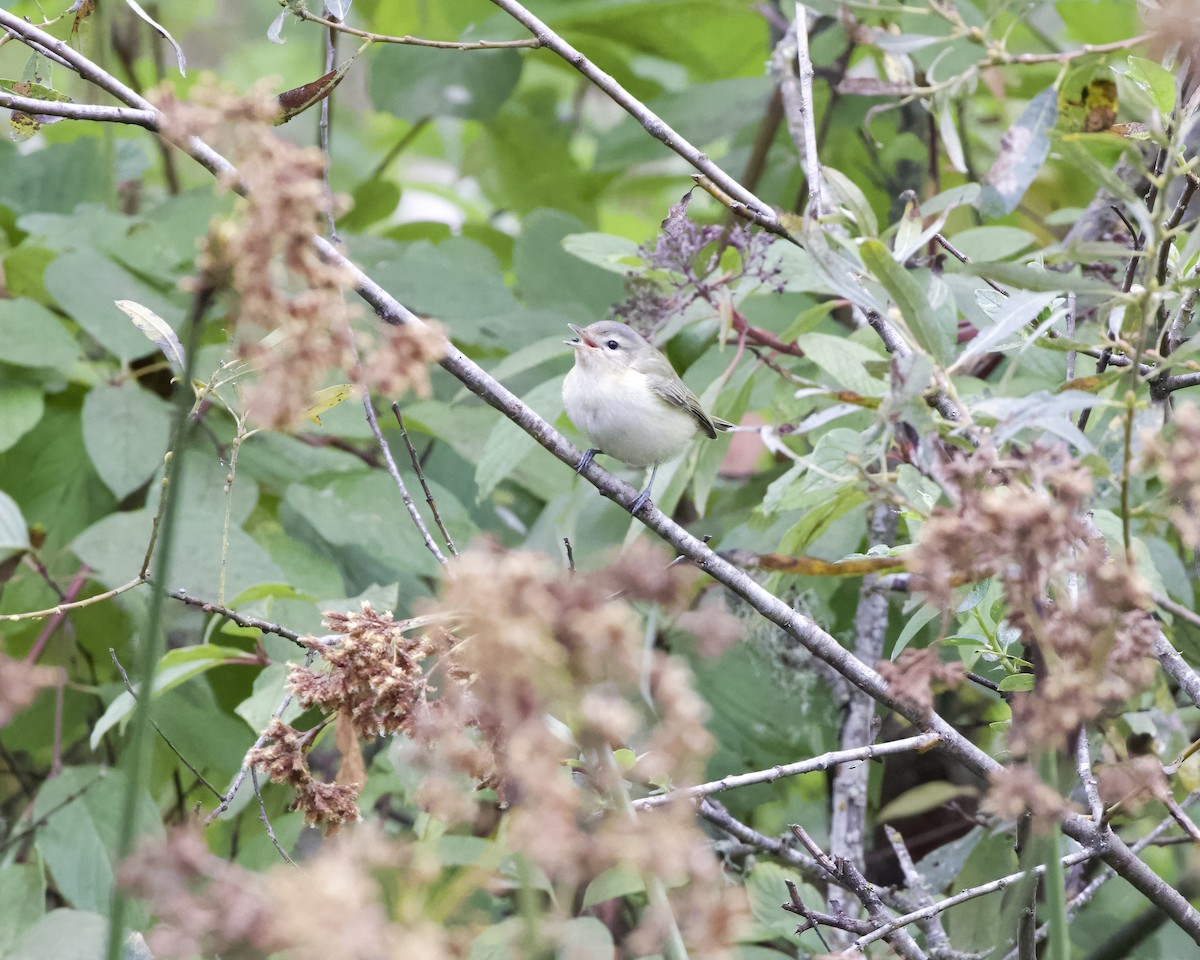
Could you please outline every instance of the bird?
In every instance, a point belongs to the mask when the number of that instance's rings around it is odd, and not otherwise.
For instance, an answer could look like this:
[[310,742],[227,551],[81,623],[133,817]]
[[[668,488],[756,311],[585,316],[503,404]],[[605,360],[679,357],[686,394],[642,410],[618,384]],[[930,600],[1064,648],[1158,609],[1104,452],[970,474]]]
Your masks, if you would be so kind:
[[680,455],[698,433],[715,440],[718,432],[733,429],[733,424],[709,414],[675,371],[669,360],[635,329],[620,321],[600,321],[585,327],[567,324],[577,337],[565,342],[574,348],[574,365],[564,380],[562,391],[565,408],[572,422],[586,434],[591,445],[580,461],[576,473],[583,471],[598,453],[609,455],[632,467],[651,467],[650,480],[630,508],[634,515],[648,502],[658,467]]

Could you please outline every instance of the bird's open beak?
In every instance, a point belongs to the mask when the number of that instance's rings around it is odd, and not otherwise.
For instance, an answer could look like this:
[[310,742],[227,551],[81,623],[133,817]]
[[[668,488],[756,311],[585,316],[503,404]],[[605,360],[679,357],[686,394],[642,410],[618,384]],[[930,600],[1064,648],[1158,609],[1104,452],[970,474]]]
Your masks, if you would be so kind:
[[564,341],[577,348],[584,346],[591,348],[595,348],[599,345],[588,336],[584,329],[573,323],[569,323],[568,326],[577,336],[575,340]]

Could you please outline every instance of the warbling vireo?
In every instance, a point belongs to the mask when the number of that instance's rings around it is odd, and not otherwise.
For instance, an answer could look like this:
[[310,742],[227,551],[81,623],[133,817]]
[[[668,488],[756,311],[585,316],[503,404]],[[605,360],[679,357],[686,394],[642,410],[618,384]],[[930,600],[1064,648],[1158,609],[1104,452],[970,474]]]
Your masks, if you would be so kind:
[[698,431],[715,440],[718,430],[730,430],[734,424],[708,415],[693,392],[686,386],[664,355],[630,326],[616,321],[601,321],[584,328],[568,323],[578,338],[566,342],[575,348],[575,363],[562,384],[565,408],[572,421],[587,434],[592,446],[583,457],[577,470],[582,471],[599,452],[610,455],[631,467],[652,467],[651,478],[630,509],[635,514],[648,501],[658,466],[680,455]]

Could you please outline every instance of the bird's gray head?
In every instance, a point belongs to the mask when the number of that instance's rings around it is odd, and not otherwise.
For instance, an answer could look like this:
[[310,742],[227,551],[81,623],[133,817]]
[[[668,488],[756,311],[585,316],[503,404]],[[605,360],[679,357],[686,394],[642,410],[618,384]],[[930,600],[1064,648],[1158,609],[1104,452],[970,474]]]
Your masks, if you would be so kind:
[[587,365],[596,364],[609,364],[627,367],[639,358],[655,352],[654,347],[632,327],[617,321],[601,321],[582,328],[574,324],[568,324],[578,337],[567,342],[575,348],[577,362]]

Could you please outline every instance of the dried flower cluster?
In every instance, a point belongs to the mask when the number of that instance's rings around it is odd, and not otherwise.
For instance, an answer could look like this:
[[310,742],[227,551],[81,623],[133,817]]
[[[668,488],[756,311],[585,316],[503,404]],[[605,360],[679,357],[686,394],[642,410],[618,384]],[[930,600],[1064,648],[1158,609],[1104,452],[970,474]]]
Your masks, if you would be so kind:
[[154,956],[163,958],[221,955],[226,957],[263,956],[286,945],[276,930],[260,876],[212,855],[200,833],[189,830],[172,831],[163,842],[143,845],[117,868],[117,883],[124,889],[147,900],[159,921],[147,935],[147,944]]
[[[362,785],[344,775],[356,749],[357,738],[400,733],[412,740],[425,775],[417,799],[446,822],[467,822],[479,814],[478,787],[493,787],[506,811],[505,842],[531,858],[571,903],[570,891],[617,865],[674,883],[690,881],[681,911],[691,939],[709,953],[730,942],[743,912],[742,899],[729,890],[687,803],[667,806],[639,819],[628,806],[626,775],[643,784],[690,783],[700,779],[712,741],[705,727],[706,708],[692,688],[690,671],[677,659],[644,650],[642,623],[628,601],[643,600],[678,609],[689,594],[684,573],[655,552],[633,550],[607,569],[582,577],[561,572],[540,555],[483,546],[454,559],[430,617],[398,622],[366,605],[360,614],[327,614],[326,622],[339,637],[303,641],[321,660],[319,667],[293,666],[289,684],[302,703],[337,716],[343,767],[334,785],[313,778],[305,754],[308,737],[276,719],[248,760],[297,790],[296,804],[311,822],[338,823],[358,815],[353,801]],[[658,906],[645,912],[635,938],[649,952],[662,943],[670,918]],[[728,639],[730,614],[710,608],[702,631]],[[615,751],[625,748],[639,755],[631,770],[621,768]],[[416,631],[431,622],[452,624],[454,633]],[[654,702],[653,714],[642,701],[643,678]]]
[[[342,638],[333,642],[310,637],[300,641],[323,660],[320,670],[293,663],[288,684],[301,703],[339,717],[338,744],[345,762],[338,783],[326,783],[312,776],[306,753],[310,738],[276,718],[264,733],[267,743],[250,751],[246,762],[264,770],[273,782],[290,785],[297,791],[294,806],[304,812],[307,822],[337,824],[361,819],[356,800],[365,778],[354,762],[358,749],[354,734],[368,739],[400,731],[413,734],[416,714],[427,702],[430,681],[424,671],[425,660],[444,650],[450,641],[443,634],[416,634],[413,628],[424,621],[395,621],[390,613],[376,611],[367,602],[360,613],[326,613],[325,624]],[[356,771],[347,779],[346,768]],[[451,670],[452,679],[461,678]]]
[[356,800],[363,786],[362,782],[330,783],[319,780],[311,773],[306,752],[310,737],[278,719],[273,719],[264,734],[264,744],[250,749],[246,758],[247,765],[264,769],[271,781],[292,786],[296,792],[293,808],[303,811],[306,822],[312,824],[325,823],[333,826],[362,819]]
[[[746,279],[756,280],[781,293],[784,282],[781,265],[768,254],[774,241],[773,236],[740,223],[732,225],[696,223],[687,215],[691,197],[690,191],[679,203],[672,205],[653,246],[643,245],[638,252],[647,269],[645,274],[632,273],[627,281],[628,298],[614,309],[614,314],[645,333],[655,332],[672,318],[680,315],[698,298],[716,310],[720,309],[721,292]],[[723,252],[733,249],[740,255],[740,268],[735,271],[720,270]]]
[[1193,549],[1200,548],[1200,408],[1190,404],[1178,403],[1175,408],[1170,441],[1157,434],[1149,434],[1144,437],[1143,468],[1156,474],[1174,505],[1169,514],[1170,520],[1178,530],[1183,543]]
[[[677,804],[640,819],[625,808],[627,785],[613,754],[614,748],[630,747],[640,755],[631,777],[654,782],[695,782],[713,742],[704,725],[706,709],[693,690],[689,671],[679,660],[644,650],[642,625],[628,601],[645,600],[677,607],[684,595],[683,575],[654,551],[631,551],[607,569],[577,577],[555,570],[544,556],[475,548],[454,561],[437,603],[463,640],[455,655],[470,676],[475,729],[484,735],[492,754],[496,785],[510,805],[506,828],[507,842],[532,857],[555,884],[576,886],[617,865],[671,881],[692,880],[686,906],[677,912],[692,940],[702,948],[716,950],[728,942],[742,910],[739,899],[723,887],[719,866],[707,850],[689,804]],[[644,917],[638,940],[647,951],[662,938],[666,918],[651,911]],[[441,750],[461,736],[461,727],[425,731]],[[637,688],[644,669],[658,716],[647,716]],[[453,720],[455,711],[446,711],[434,723]]]
[[319,149],[294,146],[274,134],[272,126],[279,113],[279,103],[260,85],[243,97],[203,83],[194,90],[190,102],[161,97],[164,136],[178,141],[194,135],[227,149],[239,166],[235,183],[225,178],[224,186],[239,189],[243,195],[232,218],[213,225],[198,264],[207,284],[231,287],[239,297],[235,320],[242,334],[241,355],[253,362],[259,378],[244,391],[247,405],[256,420],[278,429],[293,425],[313,403],[314,390],[332,369],[349,370],[358,386],[395,396],[410,388],[421,395],[429,394],[428,365],[443,356],[446,343],[437,324],[410,324],[356,337],[351,325],[354,313],[343,296],[354,284],[349,270],[324,260],[313,242],[331,203],[323,181],[324,159]]
[[1034,447],[1029,453],[1002,459],[989,447],[948,467],[958,500],[954,508],[940,509],[924,524],[909,567],[936,601],[949,608],[954,584],[993,576],[1002,583],[1009,621],[1040,664],[1035,692],[1014,699],[1011,745],[1019,751],[1058,747],[1082,724],[1115,707],[1149,683],[1153,676],[1152,645],[1156,632],[1144,586],[1132,570],[1107,556],[1105,546],[1086,521],[1087,500],[1093,489],[1088,471],[1070,458],[1064,447]]
[[1035,770],[1029,764],[1021,763],[995,771],[990,780],[990,788],[982,806],[985,811],[1006,819],[1015,820],[1028,813],[1032,818],[1035,832],[1043,832],[1070,810],[1070,806],[1057,791],[1040,780]]
[[917,709],[925,716],[932,715],[935,684],[951,686],[961,681],[965,675],[965,665],[961,663],[942,663],[936,648],[930,647],[924,649],[906,648],[895,661],[882,661],[877,666],[877,670],[888,683],[891,692]]

